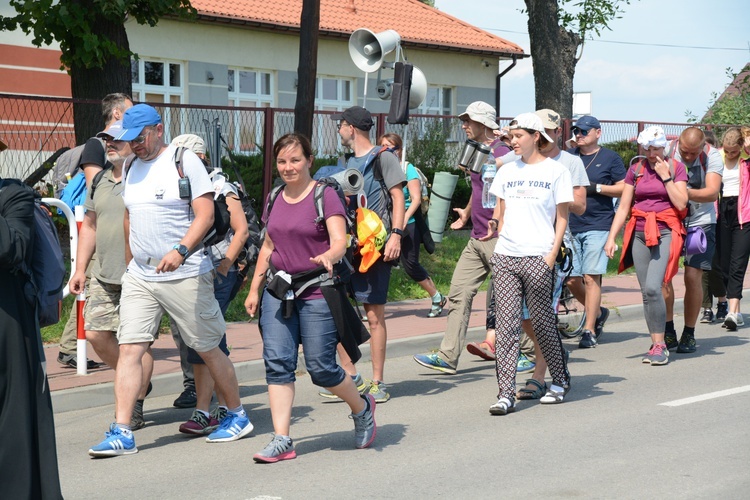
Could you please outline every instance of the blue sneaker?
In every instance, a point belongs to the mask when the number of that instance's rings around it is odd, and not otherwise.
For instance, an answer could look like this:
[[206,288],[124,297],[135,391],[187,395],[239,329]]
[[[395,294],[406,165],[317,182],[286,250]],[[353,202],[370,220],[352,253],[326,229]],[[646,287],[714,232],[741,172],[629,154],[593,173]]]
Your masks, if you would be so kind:
[[413,358],[417,363],[425,367],[449,374],[456,374],[456,369],[447,364],[436,352],[431,354],[422,354],[414,355]]
[[242,415],[229,412],[222,420],[218,428],[206,438],[206,442],[227,442],[237,440],[251,433],[253,429],[253,426],[246,414]]
[[91,457],[109,457],[122,455],[135,454],[138,450],[135,445],[134,437],[132,432],[128,432],[129,436],[126,436],[120,428],[114,423],[112,423],[108,432],[105,432],[105,439],[97,445],[92,447],[88,452]]
[[535,368],[535,362],[531,361],[524,354],[520,354],[517,363],[517,374],[529,373],[533,372]]

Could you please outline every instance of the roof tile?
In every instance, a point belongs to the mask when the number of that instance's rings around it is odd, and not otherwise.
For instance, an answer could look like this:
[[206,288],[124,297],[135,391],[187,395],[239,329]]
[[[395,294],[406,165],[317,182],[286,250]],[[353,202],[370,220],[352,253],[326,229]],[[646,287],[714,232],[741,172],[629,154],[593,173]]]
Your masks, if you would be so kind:
[[[518,45],[489,33],[416,0],[320,0],[320,32],[324,35],[338,35],[346,38],[356,29],[365,27],[377,33],[389,29],[397,31],[406,45],[441,47],[459,51],[478,52],[500,55],[507,54],[523,55],[523,49]],[[191,0],[192,6],[197,9],[199,16],[266,25],[273,27],[299,29],[302,0]]]

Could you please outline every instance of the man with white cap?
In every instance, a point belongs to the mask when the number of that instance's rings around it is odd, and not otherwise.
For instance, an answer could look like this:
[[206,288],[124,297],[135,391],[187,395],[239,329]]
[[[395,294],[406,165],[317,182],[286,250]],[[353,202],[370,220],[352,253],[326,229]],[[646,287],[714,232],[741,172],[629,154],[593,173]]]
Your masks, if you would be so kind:
[[604,252],[604,247],[614,216],[613,198],[620,197],[623,189],[626,172],[622,158],[614,151],[597,144],[602,134],[600,120],[588,115],[578,119],[571,129],[576,140],[576,147],[569,152],[581,158],[590,183],[586,191],[586,211],[582,214],[573,212],[570,217],[569,227],[573,236],[574,252],[574,262],[573,271],[567,284],[574,297],[585,306],[585,323],[579,346],[583,348],[591,348],[597,345],[605,323],[609,315],[609,310],[601,305],[601,278],[607,269],[608,259]]
[[[466,337],[473,300],[480,286],[491,272],[490,260],[495,246],[496,236],[486,242],[479,239],[486,236],[488,224],[492,218],[493,208],[484,208],[482,202],[483,184],[482,175],[488,168],[494,168],[496,164],[494,156],[490,153],[480,173],[468,171],[471,178],[472,194],[467,207],[454,209],[460,217],[449,226],[455,230],[461,229],[471,220],[473,227],[470,239],[462,253],[454,269],[448,296],[451,305],[447,318],[446,330],[439,351],[432,353],[415,355],[414,360],[424,367],[449,374],[455,374],[460,356],[466,344]],[[488,145],[492,144],[496,139],[493,131],[499,128],[496,122],[496,110],[490,105],[479,100],[470,104],[464,113],[458,115],[468,139]],[[487,293],[487,300],[489,308],[490,293]]]
[[128,109],[123,120],[123,132],[113,139],[129,141],[136,158],[126,172],[123,195],[125,206],[125,252],[127,271],[123,280],[118,335],[120,353],[115,378],[116,422],[111,425],[103,441],[89,450],[89,454],[96,457],[138,453],[129,423],[140,387],[143,355],[156,337],[163,311],[176,321],[186,343],[203,358],[219,392],[230,410],[217,429],[205,439],[209,442],[224,442],[237,440],[252,432],[253,427],[241,403],[236,375],[232,363],[218,347],[227,327],[213,292],[213,264],[206,252],[190,252],[199,247],[214,218],[213,186],[203,165],[194,153],[185,150],[181,164],[185,177],[180,177],[175,165],[175,148],[164,143],[165,130],[160,116],[152,106],[140,104]]
[[682,334],[678,341],[673,319],[674,305],[674,290],[670,281],[663,289],[667,309],[665,331],[665,341],[669,350],[675,350],[679,353],[692,353],[696,351],[695,330],[703,299],[702,286],[703,271],[710,271],[716,242],[716,211],[714,207],[721,186],[724,166],[722,157],[718,150],[707,145],[703,131],[697,127],[688,127],[680,135],[678,140],[670,143],[665,151],[667,155],[685,164],[688,175],[688,215],[684,223],[689,231],[701,228],[705,234],[707,244],[705,252],[686,255],[684,261],[685,296],[684,301],[684,325]]

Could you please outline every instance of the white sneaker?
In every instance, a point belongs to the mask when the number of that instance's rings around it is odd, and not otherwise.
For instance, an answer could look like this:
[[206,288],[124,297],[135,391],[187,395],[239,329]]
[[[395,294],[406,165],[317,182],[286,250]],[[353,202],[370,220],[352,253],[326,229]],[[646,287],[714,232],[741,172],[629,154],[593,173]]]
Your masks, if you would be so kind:
[[742,313],[738,312],[737,314],[736,312],[736,323],[737,327],[745,326],[744,325],[744,319]]
[[[739,322],[738,313],[728,312],[725,320],[723,326],[729,331],[736,331]],[[740,316],[741,318],[741,313]],[[743,321],[744,324],[744,320]]]

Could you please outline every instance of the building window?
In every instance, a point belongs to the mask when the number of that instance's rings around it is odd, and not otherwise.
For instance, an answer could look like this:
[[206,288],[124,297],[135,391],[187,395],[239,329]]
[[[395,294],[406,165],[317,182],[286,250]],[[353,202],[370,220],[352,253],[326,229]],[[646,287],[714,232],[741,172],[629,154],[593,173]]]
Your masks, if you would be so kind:
[[443,87],[429,86],[425,98],[419,109],[419,114],[448,115],[453,115],[453,89],[449,87]]
[[[230,107],[274,107],[274,75],[270,72],[258,70],[232,68],[228,70],[228,103]],[[257,112],[243,112],[237,111],[232,114],[231,121],[229,125],[228,135],[232,142],[231,146],[235,152],[259,152],[259,147],[263,141],[263,122],[262,115]]]
[[353,82],[349,79],[325,77],[318,77],[316,83],[315,108],[321,110],[333,110],[340,111],[353,105],[352,98],[352,92]]
[[[145,59],[131,60],[131,66],[133,97],[136,101],[150,103],[158,106],[159,103],[180,104],[184,102],[184,63],[178,62]],[[165,129],[166,139],[169,140],[185,132],[184,127],[186,120],[185,110],[178,108],[166,108],[164,111],[160,110]]]

